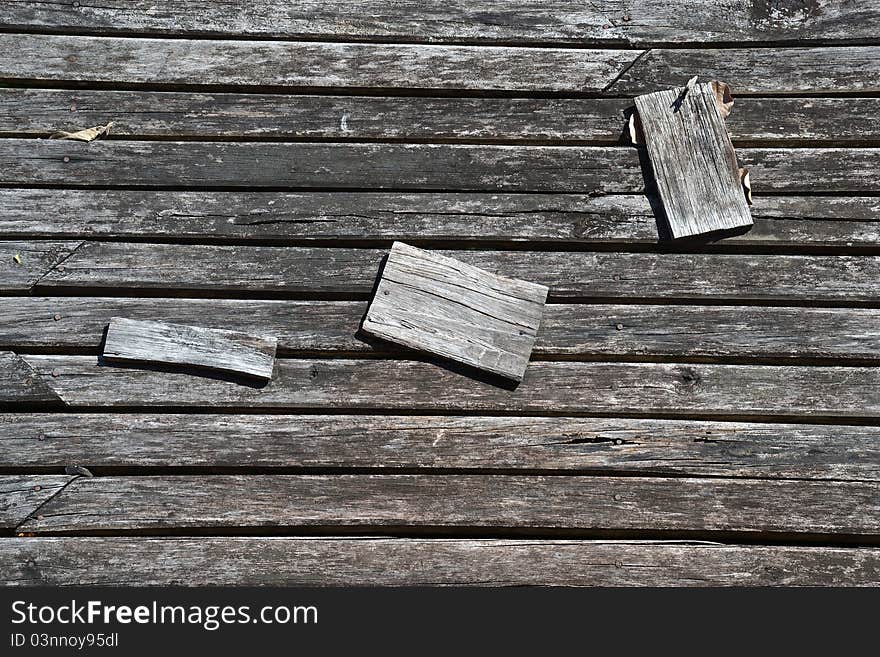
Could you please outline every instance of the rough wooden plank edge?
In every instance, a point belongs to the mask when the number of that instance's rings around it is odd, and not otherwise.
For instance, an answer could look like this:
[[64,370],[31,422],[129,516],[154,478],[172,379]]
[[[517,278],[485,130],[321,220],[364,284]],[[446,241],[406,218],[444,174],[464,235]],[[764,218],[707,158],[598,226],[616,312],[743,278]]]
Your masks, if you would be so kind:
[[7,586],[64,586],[88,584],[106,586],[671,586],[877,586],[880,582],[880,550],[871,548],[794,547],[790,546],[742,546],[659,542],[540,540],[513,540],[281,538],[38,538],[0,541],[0,561],[8,565],[0,574],[0,584]]
[[72,481],[75,477],[63,475],[0,475],[0,531],[5,530],[10,531],[15,529]]
[[743,191],[736,155],[719,109],[714,83],[702,83],[638,96],[635,101],[658,191],[663,202],[666,221],[673,238],[681,238],[713,232],[748,228],[753,224]]
[[578,418],[347,415],[272,415],[34,413],[0,415],[0,469],[60,468],[78,463],[98,474],[124,474],[126,470],[149,473],[173,468],[209,472],[296,470],[316,472],[346,470],[512,473],[516,471],[567,473],[588,473],[880,481],[880,428],[867,426],[749,423],[608,418]]
[[311,528],[327,532],[448,531],[477,531],[490,534],[497,531],[661,532],[674,534],[780,536],[795,535],[861,537],[864,541],[880,535],[880,485],[875,482],[848,482],[681,478],[441,475],[214,475],[196,476],[79,477],[41,508],[39,517],[29,517],[17,530],[24,535],[39,534],[150,531],[155,532],[249,529],[301,531]]
[[547,286],[503,277],[435,252],[416,248],[401,242],[395,242],[385,262],[377,288],[362,324],[362,329],[369,334],[399,344],[436,355],[519,382],[523,378],[539,328],[548,290]]
[[271,379],[278,339],[248,333],[162,322],[113,317],[109,322],[102,355],[105,360],[112,363],[136,363],[180,365],[238,374],[262,380]]
[[[45,136],[57,129],[104,123],[114,118],[112,138],[303,139],[428,141],[445,140],[469,142],[500,140],[515,142],[622,142],[621,125],[634,104],[631,99],[572,99],[392,97],[115,91],[10,88],[0,89],[0,133],[9,136]],[[733,140],[760,147],[761,142],[812,145],[866,145],[880,140],[880,125],[863,117],[880,114],[880,98],[763,98],[745,97],[736,99],[736,111],[725,120]]]
[[[743,255],[739,254],[639,253],[449,250],[442,254],[508,278],[532,281],[550,287],[550,300],[582,299],[677,300],[726,300],[789,303],[795,302],[876,303],[880,300],[880,256]],[[242,294],[331,295],[340,299],[357,299],[371,294],[386,250],[358,248],[216,246],[109,242],[88,242],[42,279],[33,292],[47,294],[53,289],[76,290],[126,289],[168,295],[170,290],[201,290]]]

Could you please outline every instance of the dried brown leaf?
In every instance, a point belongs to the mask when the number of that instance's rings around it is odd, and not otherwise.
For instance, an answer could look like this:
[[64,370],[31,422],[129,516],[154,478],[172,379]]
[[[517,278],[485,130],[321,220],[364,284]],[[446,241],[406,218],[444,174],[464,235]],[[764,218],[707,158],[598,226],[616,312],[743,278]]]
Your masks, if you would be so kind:
[[726,83],[718,81],[711,81],[711,85],[716,97],[716,102],[722,118],[726,118],[731,112],[734,101],[729,87]]
[[58,131],[49,136],[52,139],[68,139],[89,142],[93,141],[100,136],[108,134],[113,125],[112,121],[103,126],[98,126],[73,132]]

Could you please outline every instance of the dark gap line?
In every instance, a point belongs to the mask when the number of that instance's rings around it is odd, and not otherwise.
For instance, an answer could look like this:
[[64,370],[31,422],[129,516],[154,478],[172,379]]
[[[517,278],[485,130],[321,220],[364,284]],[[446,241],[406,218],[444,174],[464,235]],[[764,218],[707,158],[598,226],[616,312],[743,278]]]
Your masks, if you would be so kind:
[[830,547],[875,547],[880,545],[880,536],[803,532],[720,531],[706,530],[647,530],[583,529],[540,527],[420,526],[341,525],[317,525],[288,527],[271,526],[209,527],[173,527],[112,530],[44,531],[16,535],[21,536],[45,538],[56,537],[117,537],[134,536],[157,537],[228,537],[247,536],[258,537],[335,536],[341,538],[367,536],[398,538],[505,538],[516,537],[538,539],[645,540],[674,540],[720,542],[735,545],[806,545]]
[[[600,92],[509,90],[421,88],[401,87],[342,87],[227,84],[161,83],[151,82],[112,82],[2,77],[0,85],[13,88],[33,88],[66,90],[167,91],[283,95],[398,97],[477,98],[572,99],[632,99],[642,92],[634,92],[630,95]],[[880,98],[880,92],[822,90],[811,92],[757,92],[737,91],[736,98]]]
[[147,415],[169,414],[194,415],[274,415],[297,416],[303,415],[350,416],[382,415],[400,417],[472,417],[581,418],[643,419],[775,424],[797,424],[851,426],[880,426],[880,416],[833,416],[757,413],[753,414],[690,412],[628,412],[624,411],[592,412],[580,412],[568,410],[551,411],[480,409],[416,409],[375,406],[355,408],[323,407],[275,407],[194,405],[190,406],[160,405],[145,405],[89,406],[71,403],[61,406],[56,403],[12,402],[1,402],[0,412],[42,414],[53,412],[104,415],[141,413]]
[[[756,365],[782,367],[840,367],[859,368],[880,366],[880,358],[852,357],[841,355],[830,357],[746,355],[634,354],[580,353],[548,352],[533,352],[530,362],[652,364]],[[380,360],[400,362],[416,362],[437,364],[441,362],[408,350],[373,349],[355,350],[329,350],[291,349],[279,347],[276,354],[276,360]],[[102,350],[95,346],[48,346],[27,344],[23,345],[0,343],[0,350],[12,351],[21,356],[34,355],[65,356],[100,356]]]
[[[688,473],[657,470],[632,471],[607,469],[517,468],[512,467],[500,468],[427,467],[333,466],[216,466],[212,465],[198,466],[170,465],[163,466],[111,465],[93,465],[87,460],[77,462],[78,466],[87,468],[96,478],[107,477],[214,477],[238,475],[259,477],[284,476],[332,476],[341,475],[386,476],[412,475],[441,476],[510,476],[608,478],[652,478],[686,480],[703,479],[755,482],[810,482],[856,484],[879,484],[880,480],[853,478],[728,475]],[[0,466],[0,476],[33,475],[65,475],[65,465],[17,466]]]

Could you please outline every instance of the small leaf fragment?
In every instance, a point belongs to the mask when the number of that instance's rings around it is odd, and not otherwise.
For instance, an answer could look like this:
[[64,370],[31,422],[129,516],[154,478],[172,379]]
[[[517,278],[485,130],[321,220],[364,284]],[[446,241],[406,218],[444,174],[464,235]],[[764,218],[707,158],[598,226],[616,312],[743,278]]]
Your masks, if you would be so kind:
[[22,262],[20,254],[16,253],[13,257],[14,261],[18,264],[22,264]]
[[103,135],[109,134],[109,131],[114,124],[112,121],[103,126],[97,126],[73,132],[59,131],[50,135],[50,139],[67,139],[90,142]]

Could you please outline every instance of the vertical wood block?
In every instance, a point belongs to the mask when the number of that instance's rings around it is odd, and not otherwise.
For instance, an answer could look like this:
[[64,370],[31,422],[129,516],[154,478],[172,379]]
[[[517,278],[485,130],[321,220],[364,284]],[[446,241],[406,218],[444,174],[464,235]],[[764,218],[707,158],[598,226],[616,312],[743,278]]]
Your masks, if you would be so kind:
[[647,149],[673,239],[749,226],[753,223],[744,193],[735,152],[716,101],[716,95],[711,82],[690,87],[666,90],[637,97],[635,101]]

